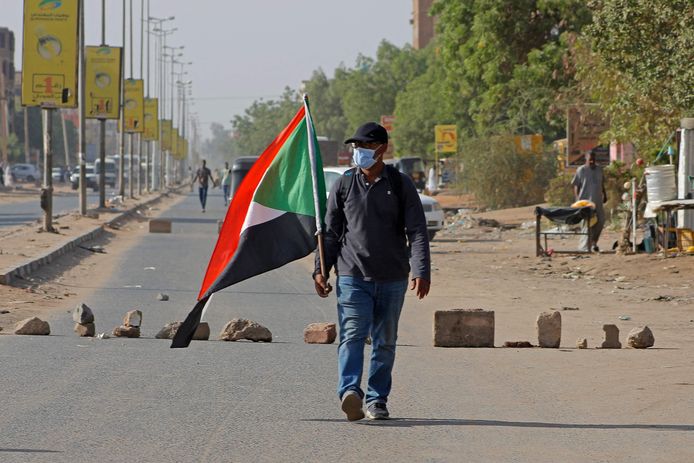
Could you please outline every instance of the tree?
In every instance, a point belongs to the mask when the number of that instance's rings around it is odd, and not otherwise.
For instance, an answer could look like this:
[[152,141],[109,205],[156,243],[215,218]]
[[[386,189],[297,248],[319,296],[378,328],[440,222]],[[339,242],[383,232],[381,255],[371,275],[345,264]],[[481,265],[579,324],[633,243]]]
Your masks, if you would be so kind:
[[484,135],[510,130],[514,133],[538,132],[553,137],[561,134],[562,120],[547,120],[552,99],[560,88],[571,83],[573,76],[565,73],[562,59],[567,47],[565,38],[568,33],[580,31],[583,26],[590,22],[590,12],[582,0],[478,0],[467,2],[452,0],[441,0],[433,6],[432,13],[439,16],[439,35],[438,42],[446,71],[446,83],[456,97],[455,106],[457,122],[463,136]]
[[449,88],[444,84],[445,72],[440,59],[431,54],[427,71],[410,82],[403,91],[398,94],[396,100],[394,131],[394,142],[398,155],[415,155],[425,158],[432,156],[434,152],[434,126],[438,124],[452,124],[456,122],[453,104],[454,98]]
[[677,126],[680,118],[694,115],[694,93],[691,86],[694,81],[694,6],[690,0],[594,0],[588,3],[593,10],[594,23],[585,30],[585,34],[577,41],[572,50],[579,83],[571,94],[576,99],[597,102],[610,121],[611,128],[604,136],[605,140],[631,141],[642,154],[654,153]]
[[313,72],[311,79],[305,82],[305,90],[308,95],[317,135],[327,136],[330,140],[335,140],[340,141],[344,140],[347,132],[347,122],[343,111],[341,98],[337,92],[332,80],[327,77],[321,68]]
[[260,155],[270,143],[292,118],[302,103],[300,96],[297,91],[287,87],[279,100],[258,100],[253,102],[250,107],[246,109],[243,116],[235,116],[232,122],[233,140],[233,152],[235,156],[244,155]]

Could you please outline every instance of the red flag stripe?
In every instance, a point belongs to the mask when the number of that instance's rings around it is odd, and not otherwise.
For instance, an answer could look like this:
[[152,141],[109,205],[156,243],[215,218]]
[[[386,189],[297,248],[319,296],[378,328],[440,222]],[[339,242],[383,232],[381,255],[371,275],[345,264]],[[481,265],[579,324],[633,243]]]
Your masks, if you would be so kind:
[[235,194],[227,211],[225,219],[211,258],[198,297],[198,301],[202,298],[210,286],[214,283],[233,257],[238,247],[242,226],[245,220],[255,193],[262,179],[278,152],[305,117],[305,109],[303,105],[292,120],[264,151],[246,175]]

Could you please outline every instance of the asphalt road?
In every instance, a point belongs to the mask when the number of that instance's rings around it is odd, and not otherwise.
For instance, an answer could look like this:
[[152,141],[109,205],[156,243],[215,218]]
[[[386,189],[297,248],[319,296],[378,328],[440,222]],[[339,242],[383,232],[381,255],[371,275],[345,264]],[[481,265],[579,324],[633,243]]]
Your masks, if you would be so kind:
[[[43,211],[40,207],[40,203],[39,194],[37,194],[29,197],[25,200],[13,203],[5,204],[0,204],[0,227],[14,226],[32,222],[43,218]],[[76,191],[67,195],[64,194],[53,196],[53,215],[59,215],[79,208],[78,198],[78,194]],[[87,199],[89,207],[98,205],[98,192],[87,191]],[[115,194],[115,190],[107,188],[106,193],[107,198]]]
[[[665,414],[645,423],[627,413],[638,404],[617,403],[600,395],[600,380],[613,356],[622,356],[626,376],[631,367],[628,353],[596,351],[583,357],[557,350],[535,350],[531,356],[517,349],[434,349],[430,343],[430,325],[422,326],[409,316],[420,308],[411,297],[407,297],[390,410],[396,419],[386,422],[345,422],[335,392],[336,346],[304,345],[301,332],[308,322],[335,321],[334,296],[324,300],[314,295],[306,262],[299,262],[231,287],[215,296],[207,317],[214,339],[226,321],[235,317],[250,318],[272,329],[273,343],[198,341],[185,350],[169,350],[169,341],[155,340],[154,335],[166,322],[183,318],[192,306],[216,237],[216,221],[222,214],[222,199],[213,189],[207,214],[201,213],[194,194],[164,215],[176,219],[171,235],[149,235],[123,256],[117,272],[86,301],[96,312],[97,332],[112,330],[128,309],[139,308],[144,312],[143,339],[93,340],[75,337],[69,313],[56,314],[49,337],[0,336],[2,410],[0,414],[0,462],[361,462],[365,461],[450,462],[484,462],[693,461],[694,426],[686,414]],[[594,383],[591,394],[576,394],[571,386]],[[155,297],[160,290],[172,296],[170,302],[158,302]],[[569,362],[571,369],[552,367]]]

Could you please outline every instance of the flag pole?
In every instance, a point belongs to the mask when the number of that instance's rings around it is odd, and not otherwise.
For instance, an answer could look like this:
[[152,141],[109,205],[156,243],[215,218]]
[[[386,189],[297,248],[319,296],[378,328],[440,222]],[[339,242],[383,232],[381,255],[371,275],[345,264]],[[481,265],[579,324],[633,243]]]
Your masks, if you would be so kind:
[[314,130],[312,119],[310,114],[308,94],[303,94],[303,99],[305,111],[305,115],[308,137],[308,146],[311,168],[313,190],[314,204],[316,215],[316,233],[318,245],[320,268],[321,273],[324,277],[328,277],[325,266],[323,233],[322,226],[322,222],[320,214],[320,201],[318,195],[318,181]]

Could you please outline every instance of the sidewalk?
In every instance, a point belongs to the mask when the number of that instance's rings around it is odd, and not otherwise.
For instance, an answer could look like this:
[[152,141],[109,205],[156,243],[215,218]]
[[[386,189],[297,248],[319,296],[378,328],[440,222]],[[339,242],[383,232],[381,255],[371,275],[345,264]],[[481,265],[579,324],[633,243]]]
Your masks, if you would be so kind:
[[53,224],[57,232],[51,233],[44,232],[39,223],[34,223],[5,229],[0,232],[0,284],[11,285],[18,279],[24,279],[33,272],[86,242],[97,238],[103,231],[105,227],[116,227],[131,214],[142,213],[141,209],[145,209],[160,200],[163,195],[159,193],[150,193],[136,199],[126,199],[119,206],[98,211],[94,209],[88,210],[88,215],[83,217],[75,212],[54,219]]

